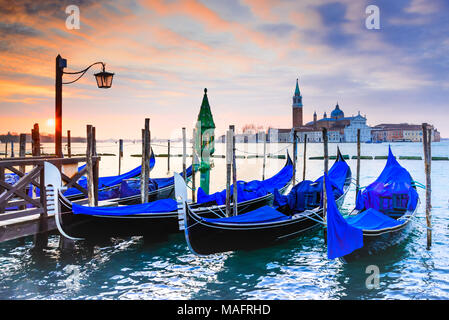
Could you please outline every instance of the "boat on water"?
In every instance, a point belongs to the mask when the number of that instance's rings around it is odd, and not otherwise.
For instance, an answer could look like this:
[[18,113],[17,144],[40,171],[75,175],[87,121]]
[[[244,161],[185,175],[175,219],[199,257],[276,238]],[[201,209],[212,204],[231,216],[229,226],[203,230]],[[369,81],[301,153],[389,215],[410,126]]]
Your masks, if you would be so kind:
[[[266,205],[241,215],[218,218],[210,218],[201,216],[190,205],[186,204],[185,209],[185,237],[191,251],[198,255],[206,255],[230,251],[255,249],[276,244],[295,237],[319,225],[322,221],[323,211],[322,204],[323,176],[314,181],[306,180],[294,186],[288,195],[284,196],[275,191],[273,205]],[[339,151],[335,162],[329,171],[329,179],[334,201],[342,204],[351,183],[351,170]]]
[[327,235],[328,259],[338,258],[345,262],[350,262],[365,256],[376,255],[388,248],[399,244],[406,238],[419,203],[419,197],[410,173],[400,165],[389,148],[388,160],[382,172],[376,180],[358,193],[355,208],[345,219],[339,211],[335,202],[332,198],[328,198],[327,219]]
[[[178,232],[180,228],[178,216],[178,202],[173,199],[161,199],[143,204],[127,205],[121,205],[113,207],[91,207],[78,205],[72,202],[59,192],[58,199],[61,208],[66,214],[60,216],[60,232],[71,238],[86,238],[100,234],[105,235],[118,236],[168,234]],[[287,160],[283,168],[271,178],[261,181],[256,180],[248,182],[238,181],[238,200],[237,207],[240,214],[272,202],[274,189],[279,189],[283,194],[291,182],[293,173],[293,166],[291,158],[287,155]],[[201,216],[214,217],[223,216],[226,205],[221,203],[221,196],[222,192],[210,195],[199,194],[197,203],[191,203],[191,208]],[[176,193],[184,192],[183,199],[188,198],[184,180],[180,175],[176,174],[169,179],[181,181],[184,185],[184,190],[177,189]]]
[[[140,176],[142,169],[141,165],[127,172],[120,175],[112,176],[98,177],[98,192],[99,200],[105,200],[120,197],[120,187],[122,183],[127,181],[128,179],[132,179]],[[77,200],[85,198],[84,194],[77,189],[73,187],[65,191],[64,194],[65,197],[70,200]],[[87,189],[87,178],[83,176],[76,182],[82,187]],[[151,149],[151,154],[149,164],[150,171],[154,168],[155,164],[155,158],[154,153]],[[86,165],[84,165],[80,167],[79,166],[78,171],[82,170]]]

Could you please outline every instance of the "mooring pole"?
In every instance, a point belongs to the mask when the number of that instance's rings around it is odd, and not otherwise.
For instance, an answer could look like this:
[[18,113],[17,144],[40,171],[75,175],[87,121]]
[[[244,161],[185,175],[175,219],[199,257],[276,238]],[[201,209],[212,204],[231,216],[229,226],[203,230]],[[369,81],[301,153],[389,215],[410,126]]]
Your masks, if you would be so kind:
[[99,185],[99,162],[97,158],[96,141],[96,128],[92,126],[92,156],[96,158],[92,160],[93,168],[93,175],[94,195],[94,205],[98,207],[98,195],[99,189],[98,191]]
[[186,155],[187,151],[186,140],[186,129],[184,126],[182,129],[182,138],[183,148],[182,163],[183,173],[183,177],[187,184],[186,169]]
[[142,169],[143,171],[141,175],[141,203],[146,203],[149,201],[148,197],[149,181],[150,175],[149,177],[150,166],[149,168],[150,152],[150,119],[145,117],[145,127],[142,131]]
[[5,158],[9,157],[8,156],[8,141],[5,141]]
[[[327,182],[325,177],[324,176],[323,183],[323,211],[324,233],[324,237],[326,244],[327,242],[327,198],[328,196],[326,190],[326,184]],[[327,176],[328,170],[328,143],[327,128],[322,128],[323,143],[324,149],[324,171]],[[331,196],[333,195],[328,195]]]
[[40,148],[40,140],[39,125],[36,123],[33,128],[32,131],[32,156],[39,156],[41,155]]
[[196,201],[195,193],[196,191],[195,170],[195,166],[197,166],[196,146],[196,130],[197,129],[193,128],[192,133],[192,177],[191,175],[192,183],[192,202],[195,203]]
[[292,129],[292,133],[293,151],[293,170],[292,181],[292,185],[293,187],[296,183],[296,173],[297,155],[297,145],[296,134],[296,130]]
[[361,149],[360,130],[361,129],[357,129],[357,163],[356,182],[356,199],[357,201],[357,196],[359,192],[360,188],[360,165]]
[[424,162],[425,166],[426,184],[426,212],[427,234],[427,250],[430,250],[432,241],[431,222],[431,207],[432,209],[431,202],[431,142],[432,140],[431,129],[429,129],[427,123],[423,123],[422,126],[423,136]]
[[86,157],[87,179],[88,202],[89,207],[90,206],[95,206],[94,187],[94,177],[93,158],[92,160],[93,152],[93,129],[92,125],[87,125],[87,142]]
[[68,158],[71,158],[72,155],[71,150],[71,131],[69,130],[67,130],[67,144],[68,154]]
[[262,180],[265,180],[265,176],[266,160],[266,141],[267,139],[266,134],[267,133],[263,132],[263,167]]
[[306,176],[306,155],[307,139],[307,134],[304,134],[304,146],[303,150],[304,148],[303,155],[303,181],[305,180]]
[[12,158],[15,157],[14,150],[14,141],[11,141],[11,156]]
[[231,183],[231,179],[232,157],[232,131],[228,129],[227,133],[226,142],[226,215],[227,217],[231,216],[231,212],[230,203],[231,199],[230,194],[231,189],[230,187]]
[[123,139],[119,139],[119,147],[118,158],[119,156],[118,163],[118,173],[120,176],[121,172],[121,163],[123,156]]
[[170,172],[170,140],[168,140],[167,151],[167,171]]
[[[24,157],[26,156],[26,134],[22,133],[21,133],[19,137],[19,157],[23,158]],[[24,168],[24,166],[19,167],[22,168]],[[24,170],[20,170],[23,172],[24,172]]]
[[[19,156],[20,158],[24,158],[26,155],[26,134],[22,133],[21,135],[20,133],[19,144]],[[24,173],[26,172],[26,166],[23,165],[19,167],[19,170]],[[23,205],[18,208],[21,210],[22,210],[26,209],[26,205]],[[27,193],[26,191],[25,193]]]
[[233,193],[233,215],[235,216],[238,214],[237,209],[238,200],[237,187],[237,178],[236,157],[236,152],[235,131],[235,126],[230,124],[229,128],[232,132],[232,173]]

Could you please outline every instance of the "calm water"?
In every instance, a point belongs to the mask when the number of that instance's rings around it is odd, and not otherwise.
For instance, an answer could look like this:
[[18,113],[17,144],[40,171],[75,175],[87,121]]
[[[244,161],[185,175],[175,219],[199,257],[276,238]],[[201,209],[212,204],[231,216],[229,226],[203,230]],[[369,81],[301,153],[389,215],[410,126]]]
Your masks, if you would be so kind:
[[[422,204],[410,235],[401,246],[384,252],[382,256],[369,258],[350,264],[327,260],[322,231],[317,230],[278,246],[249,252],[235,252],[204,257],[197,257],[189,252],[182,234],[172,235],[168,241],[155,244],[146,242],[140,237],[113,239],[104,243],[89,244],[79,243],[72,255],[63,255],[58,248],[59,236],[50,236],[48,249],[39,255],[32,252],[32,238],[26,238],[24,242],[15,240],[0,245],[0,299],[449,299],[449,205],[449,161],[434,161],[432,165],[433,245],[430,251],[426,251],[425,208]],[[245,180],[260,179],[262,174],[262,159],[238,159],[238,177]],[[361,185],[365,186],[376,178],[385,164],[385,160],[361,160]],[[219,191],[225,182],[224,159],[214,159],[215,167],[211,174],[211,191]],[[412,143],[394,143],[392,148],[395,155],[422,155],[422,144]],[[410,171],[415,180],[425,183],[423,161],[400,160],[401,164]],[[367,276],[365,268],[370,265],[377,265],[380,270],[380,285],[378,289],[367,289],[365,283]],[[139,158],[131,158],[130,154],[141,152],[140,145],[125,144],[125,157],[122,170],[131,169],[139,164]],[[363,155],[387,155],[388,144],[364,144],[361,149]],[[101,175],[117,174],[117,157],[103,157],[101,161]],[[307,179],[316,179],[323,170],[322,160],[307,160]],[[167,158],[157,158],[156,166],[151,175],[155,177],[167,176]],[[432,144],[433,156],[449,156],[449,141]],[[263,144],[238,144],[239,155],[245,152],[263,152]],[[284,160],[268,159],[267,176],[271,176],[283,166]],[[322,144],[309,144],[307,154],[311,156],[322,154]],[[357,147],[353,144],[339,144],[343,154],[355,155]],[[352,187],[344,203],[344,210],[350,210],[354,203],[354,187]],[[98,146],[99,152],[117,152],[117,145],[104,143]],[[171,158],[171,167],[178,171],[181,167],[181,158]],[[269,145],[269,152],[275,153],[288,145]],[[166,148],[154,145],[155,153],[166,153]],[[356,160],[348,160],[355,178]],[[224,146],[218,143],[216,154],[224,154]],[[83,146],[75,144],[73,152],[84,152]],[[329,154],[335,154],[337,145],[330,143]],[[180,145],[175,145],[171,153],[181,153]],[[421,200],[425,202],[424,190],[419,189]],[[297,171],[302,175],[302,164],[298,163]],[[302,157],[302,145],[298,154]]]

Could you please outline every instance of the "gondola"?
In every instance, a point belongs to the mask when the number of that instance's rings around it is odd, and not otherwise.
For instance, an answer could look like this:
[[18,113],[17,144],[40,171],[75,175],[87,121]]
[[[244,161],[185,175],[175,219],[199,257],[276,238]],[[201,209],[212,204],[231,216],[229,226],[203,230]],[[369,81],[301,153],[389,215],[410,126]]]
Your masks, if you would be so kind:
[[[295,237],[306,231],[318,226],[323,214],[322,203],[322,189],[323,176],[313,182],[306,180],[294,186],[287,196],[283,196],[276,192],[272,206],[266,205],[241,215],[221,218],[208,218],[202,217],[189,205],[185,204],[185,237],[191,251],[198,255],[204,255],[239,250],[251,250],[276,244]],[[329,175],[334,187],[333,191],[338,203],[342,203],[351,183],[351,170],[338,150],[337,159],[329,171]]]
[[338,258],[344,262],[350,262],[366,256],[377,255],[387,248],[392,247],[402,242],[407,236],[419,203],[419,197],[410,174],[407,170],[400,165],[389,147],[389,153],[387,162],[379,177],[372,183],[358,193],[355,208],[346,219],[342,217],[335,203],[331,198],[328,202],[327,231],[328,259]]
[[[98,177],[98,186],[99,200],[104,200],[114,198],[118,196],[120,191],[120,186],[124,181],[140,176],[142,170],[140,165],[139,166],[127,172],[120,175],[114,176]],[[73,187],[65,191],[64,194],[65,197],[70,200],[77,200],[85,198],[84,194],[77,189]],[[87,188],[87,177],[81,177],[77,182],[81,187]],[[155,157],[152,151],[149,163],[150,170],[152,170],[155,164]],[[86,165],[83,165],[77,170],[80,171]]]
[[[116,236],[169,234],[179,231],[178,214],[178,205],[175,199],[162,199],[143,204],[118,206],[114,207],[90,207],[77,205],[66,198],[60,193],[58,197],[62,210],[68,214],[61,215],[60,231],[68,237],[75,238],[86,238],[96,234]],[[286,165],[274,176],[263,181],[252,181],[246,184],[240,181],[240,185],[271,185],[283,191],[287,189],[291,181],[293,171],[291,159],[288,155]],[[254,198],[250,198],[253,193],[249,191],[245,198],[249,199],[237,203],[238,210],[243,213],[252,208],[261,206],[272,201],[273,197],[271,188],[266,187],[266,193]],[[225,209],[225,205],[218,205],[214,200],[192,204],[198,214],[206,216],[221,216]],[[184,181],[181,176],[175,174],[174,179]],[[184,190],[178,190],[175,192],[186,192],[184,182]],[[241,194],[239,199],[245,195]]]

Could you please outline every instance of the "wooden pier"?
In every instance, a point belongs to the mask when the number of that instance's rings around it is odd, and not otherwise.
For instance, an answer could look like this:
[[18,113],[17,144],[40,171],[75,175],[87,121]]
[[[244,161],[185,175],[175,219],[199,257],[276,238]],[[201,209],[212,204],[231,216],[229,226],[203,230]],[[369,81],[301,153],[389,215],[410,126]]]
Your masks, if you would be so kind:
[[[35,246],[46,246],[48,233],[57,229],[54,217],[47,212],[45,195],[46,191],[44,178],[45,174],[44,163],[49,162],[56,166],[60,171],[62,180],[65,188],[75,188],[86,198],[76,202],[82,204],[98,202],[98,189],[93,187],[98,185],[98,170],[100,158],[96,154],[95,135],[88,136],[88,149],[85,157],[78,157],[62,158],[54,156],[40,156],[40,150],[39,130],[36,124],[32,131],[32,140],[33,157],[27,157],[23,156],[25,142],[21,143],[20,157],[0,158],[0,242],[2,242],[34,235],[35,239]],[[77,183],[80,178],[87,174],[88,183],[86,188]],[[15,181],[7,181],[7,175],[15,175]],[[78,171],[79,163],[87,163],[85,167]],[[92,125],[87,127],[91,129]]]

